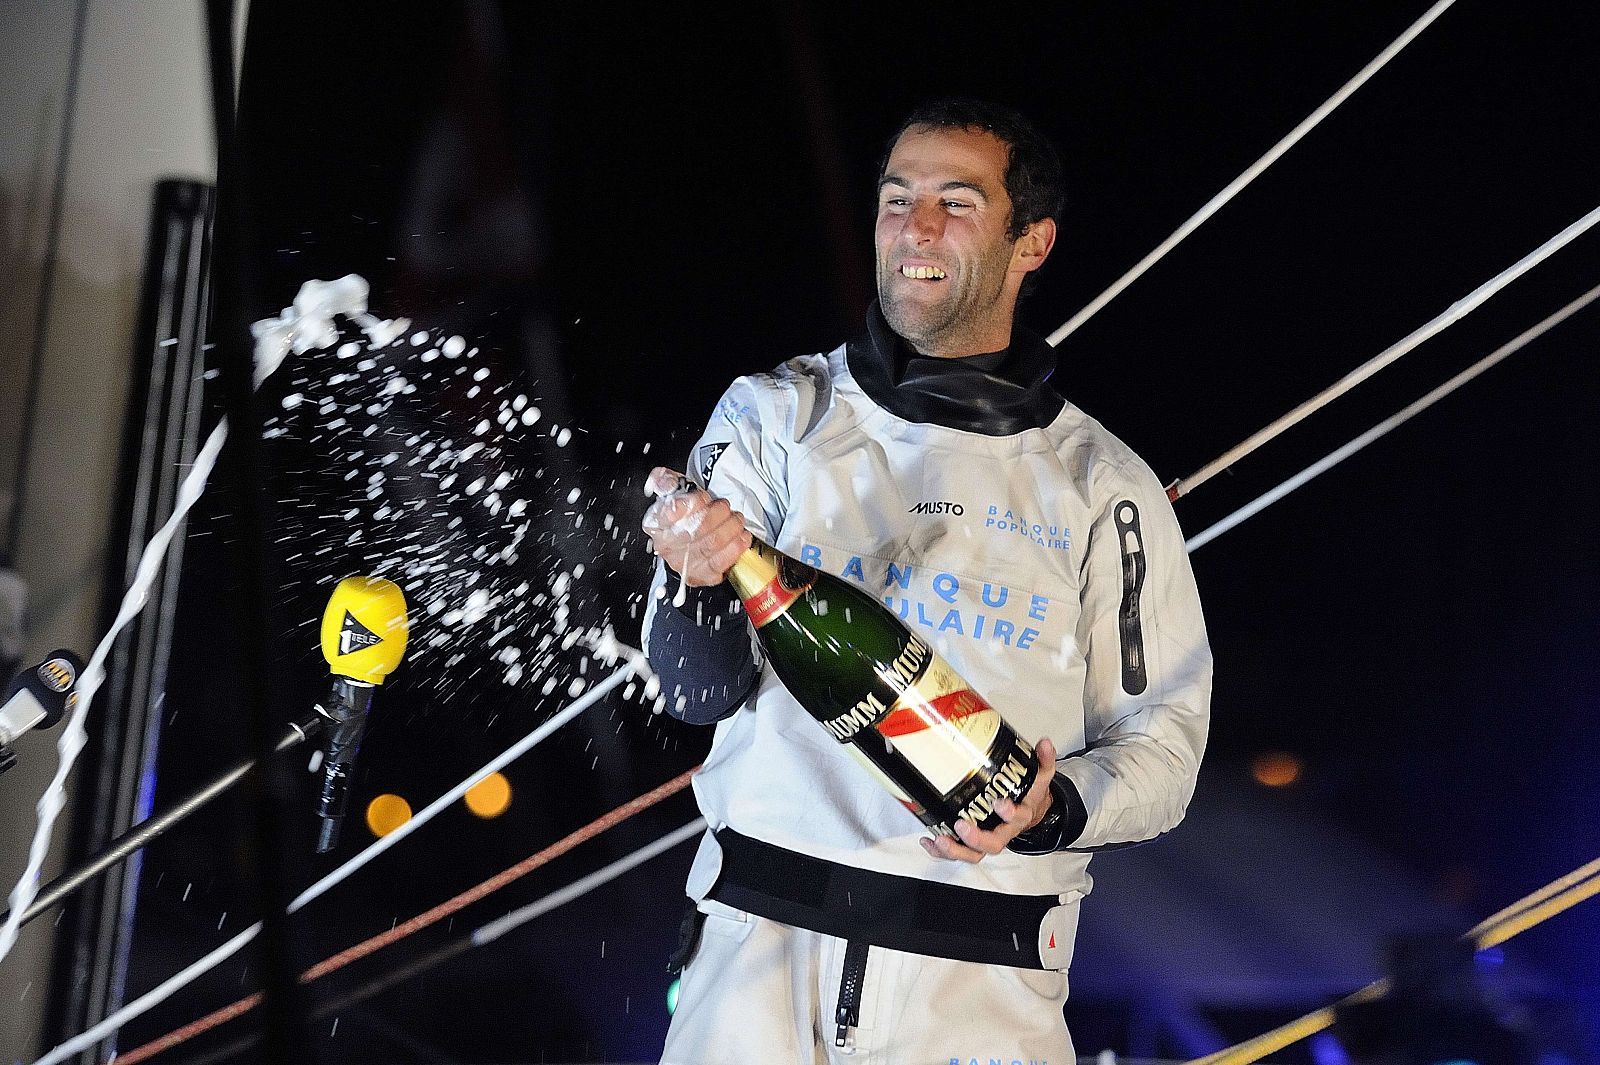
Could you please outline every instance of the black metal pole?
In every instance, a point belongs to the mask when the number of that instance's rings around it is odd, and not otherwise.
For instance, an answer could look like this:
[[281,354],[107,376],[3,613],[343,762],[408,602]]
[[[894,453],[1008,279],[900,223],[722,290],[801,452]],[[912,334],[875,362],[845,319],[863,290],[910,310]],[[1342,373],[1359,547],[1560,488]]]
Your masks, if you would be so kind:
[[286,821],[294,790],[283,765],[270,757],[278,736],[270,710],[275,683],[267,664],[270,635],[266,547],[269,525],[261,457],[259,414],[253,384],[252,353],[248,335],[248,312],[259,307],[253,303],[249,139],[243,118],[248,109],[236,106],[233,39],[234,3],[230,0],[207,0],[207,30],[218,166],[218,201],[214,227],[212,342],[216,351],[237,474],[234,499],[240,530],[236,548],[241,610],[237,644],[241,704],[261,771],[247,776],[254,816],[251,835],[245,839],[245,874],[255,879],[263,927],[257,956],[261,966],[266,1061],[314,1063],[305,1028],[287,922]]
[[[244,779],[257,766],[257,758],[251,757],[241,761],[193,792],[163,813],[150,817],[114,840],[100,853],[74,869],[62,874],[41,889],[20,921],[26,924],[104,871],[160,836]],[[311,712],[284,732],[274,749],[274,753],[288,750],[316,734],[325,726],[326,720],[319,713]],[[0,923],[10,915],[8,909],[0,912]]]

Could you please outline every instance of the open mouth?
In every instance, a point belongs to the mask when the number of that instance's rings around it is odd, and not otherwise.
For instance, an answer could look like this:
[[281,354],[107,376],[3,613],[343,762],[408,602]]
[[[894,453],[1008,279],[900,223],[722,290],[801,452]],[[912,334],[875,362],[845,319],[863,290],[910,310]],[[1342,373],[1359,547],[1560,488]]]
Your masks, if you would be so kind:
[[946,273],[941,268],[930,266],[915,266],[903,264],[900,268],[900,272],[905,278],[920,280],[942,280],[946,279]]

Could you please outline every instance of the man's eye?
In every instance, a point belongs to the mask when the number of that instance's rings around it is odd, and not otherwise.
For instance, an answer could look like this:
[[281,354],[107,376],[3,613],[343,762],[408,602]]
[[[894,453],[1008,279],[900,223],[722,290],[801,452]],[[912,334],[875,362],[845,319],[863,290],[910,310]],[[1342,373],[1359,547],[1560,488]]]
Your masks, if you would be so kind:
[[960,210],[971,209],[972,205],[968,203],[960,201],[947,200],[945,203],[946,208],[950,210]]

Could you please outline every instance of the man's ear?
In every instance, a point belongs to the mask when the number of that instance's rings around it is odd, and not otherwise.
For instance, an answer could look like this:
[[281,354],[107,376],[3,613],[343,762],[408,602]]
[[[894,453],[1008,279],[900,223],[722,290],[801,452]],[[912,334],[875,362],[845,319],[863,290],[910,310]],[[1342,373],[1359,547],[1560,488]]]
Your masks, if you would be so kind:
[[1032,223],[1016,241],[1013,251],[1013,267],[1023,272],[1031,272],[1041,267],[1054,246],[1056,235],[1056,224],[1054,219],[1045,218]]

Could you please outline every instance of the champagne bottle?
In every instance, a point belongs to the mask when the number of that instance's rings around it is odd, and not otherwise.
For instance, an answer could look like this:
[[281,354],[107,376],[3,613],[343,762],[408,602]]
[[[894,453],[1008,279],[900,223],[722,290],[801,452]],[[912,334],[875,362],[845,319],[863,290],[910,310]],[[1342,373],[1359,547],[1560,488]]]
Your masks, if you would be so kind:
[[954,835],[955,820],[964,818],[988,830],[1001,822],[993,807],[1002,796],[1016,801],[1030,789],[1040,767],[1034,754],[993,708],[893,613],[865,591],[801,563],[758,540],[734,564],[727,577],[743,603],[776,674],[797,701],[880,780],[899,801],[937,834]]

